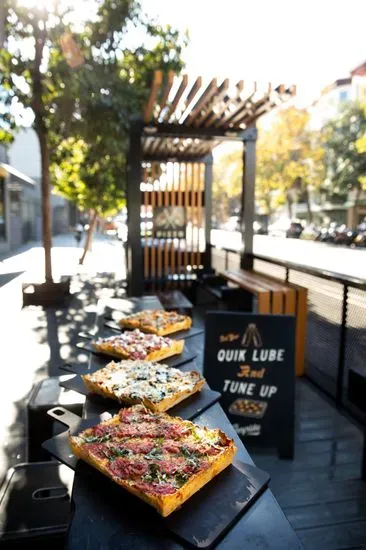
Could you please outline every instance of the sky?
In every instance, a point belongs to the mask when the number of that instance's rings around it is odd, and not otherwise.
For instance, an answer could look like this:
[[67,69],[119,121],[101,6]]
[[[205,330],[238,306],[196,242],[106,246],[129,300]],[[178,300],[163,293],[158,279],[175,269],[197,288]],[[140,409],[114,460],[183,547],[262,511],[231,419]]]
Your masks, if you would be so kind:
[[349,75],[349,71],[366,59],[366,0],[227,0],[142,0],[143,9],[162,24],[170,24],[182,31],[189,30],[190,44],[184,55],[187,73],[196,76],[242,79],[248,82],[257,81],[261,83],[272,82],[275,86],[280,83],[297,85],[298,102],[305,106],[317,98],[322,88],[335,80]]

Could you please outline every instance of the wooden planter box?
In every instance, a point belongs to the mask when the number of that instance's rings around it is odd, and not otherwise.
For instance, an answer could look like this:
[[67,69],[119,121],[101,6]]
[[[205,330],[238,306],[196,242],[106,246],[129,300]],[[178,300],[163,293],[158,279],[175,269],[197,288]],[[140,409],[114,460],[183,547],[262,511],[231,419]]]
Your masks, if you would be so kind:
[[50,306],[59,305],[65,305],[71,295],[70,290],[71,277],[67,277],[59,282],[45,283],[25,283],[22,285],[23,307],[30,305]]

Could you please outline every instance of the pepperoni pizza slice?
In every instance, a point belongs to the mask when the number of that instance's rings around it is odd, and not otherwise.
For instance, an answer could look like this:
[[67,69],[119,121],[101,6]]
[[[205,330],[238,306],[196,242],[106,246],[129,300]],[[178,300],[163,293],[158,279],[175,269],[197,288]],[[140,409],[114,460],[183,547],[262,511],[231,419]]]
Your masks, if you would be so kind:
[[92,342],[94,349],[99,352],[122,359],[158,361],[183,352],[184,344],[184,340],[173,340],[169,338],[160,336],[153,334],[146,334],[137,329],[125,332],[114,336],[104,338],[100,338]]
[[127,490],[152,506],[163,516],[168,516],[214,477],[231,464],[236,451],[234,443],[222,431],[198,426],[191,422],[163,413],[153,413],[140,404],[129,408],[120,410],[119,414],[106,421],[85,430],[69,438],[71,448],[75,455],[87,462]]
[[143,332],[156,334],[162,336],[189,329],[193,323],[189,316],[179,314],[175,311],[153,310],[143,310],[143,311],[124,317],[118,322],[122,328],[133,329],[138,328]]

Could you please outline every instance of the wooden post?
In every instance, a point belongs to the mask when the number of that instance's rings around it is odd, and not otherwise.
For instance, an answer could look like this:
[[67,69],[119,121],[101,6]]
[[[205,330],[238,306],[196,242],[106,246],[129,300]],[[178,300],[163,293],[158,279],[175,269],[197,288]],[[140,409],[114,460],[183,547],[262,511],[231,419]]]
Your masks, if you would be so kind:
[[204,173],[204,197],[205,219],[205,245],[204,268],[206,270],[210,270],[212,261],[211,258],[211,234],[212,212],[212,192],[213,170],[213,157],[211,152],[204,159],[205,166]]
[[128,274],[128,287],[130,295],[137,296],[142,296],[144,289],[143,266],[143,257],[140,232],[141,214],[141,195],[140,188],[142,173],[141,165],[142,159],[141,128],[138,124],[131,125],[127,170],[127,192],[128,226],[127,258]]
[[257,133],[255,127],[252,132],[247,132],[243,141],[243,176],[241,222],[242,241],[241,258],[240,264],[241,268],[251,270],[253,267],[253,229],[255,202],[255,176],[256,154],[256,145]]

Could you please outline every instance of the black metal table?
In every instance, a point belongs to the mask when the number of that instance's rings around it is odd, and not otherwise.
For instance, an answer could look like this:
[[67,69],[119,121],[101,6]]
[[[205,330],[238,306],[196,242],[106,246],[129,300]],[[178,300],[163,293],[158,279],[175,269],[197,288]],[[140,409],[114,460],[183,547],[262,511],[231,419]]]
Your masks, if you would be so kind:
[[[169,533],[159,524],[148,524],[143,518],[134,516],[133,511],[129,510],[108,509],[108,494],[103,494],[93,487],[95,477],[93,471],[78,464],[76,468],[73,491],[73,512],[67,540],[67,550],[135,550],[174,550],[184,548],[181,544],[171,539]],[[295,550],[303,548],[299,540],[269,488],[260,497],[230,530],[217,546],[221,550],[260,550],[264,549]],[[236,458],[249,464],[253,462],[220,405],[216,403],[196,418],[194,422],[213,428],[219,428],[234,440],[238,449]],[[84,418],[91,418],[101,413],[87,397],[84,408]],[[128,516],[128,522],[121,523],[120,516]],[[91,356],[91,362],[96,360],[96,356]]]

